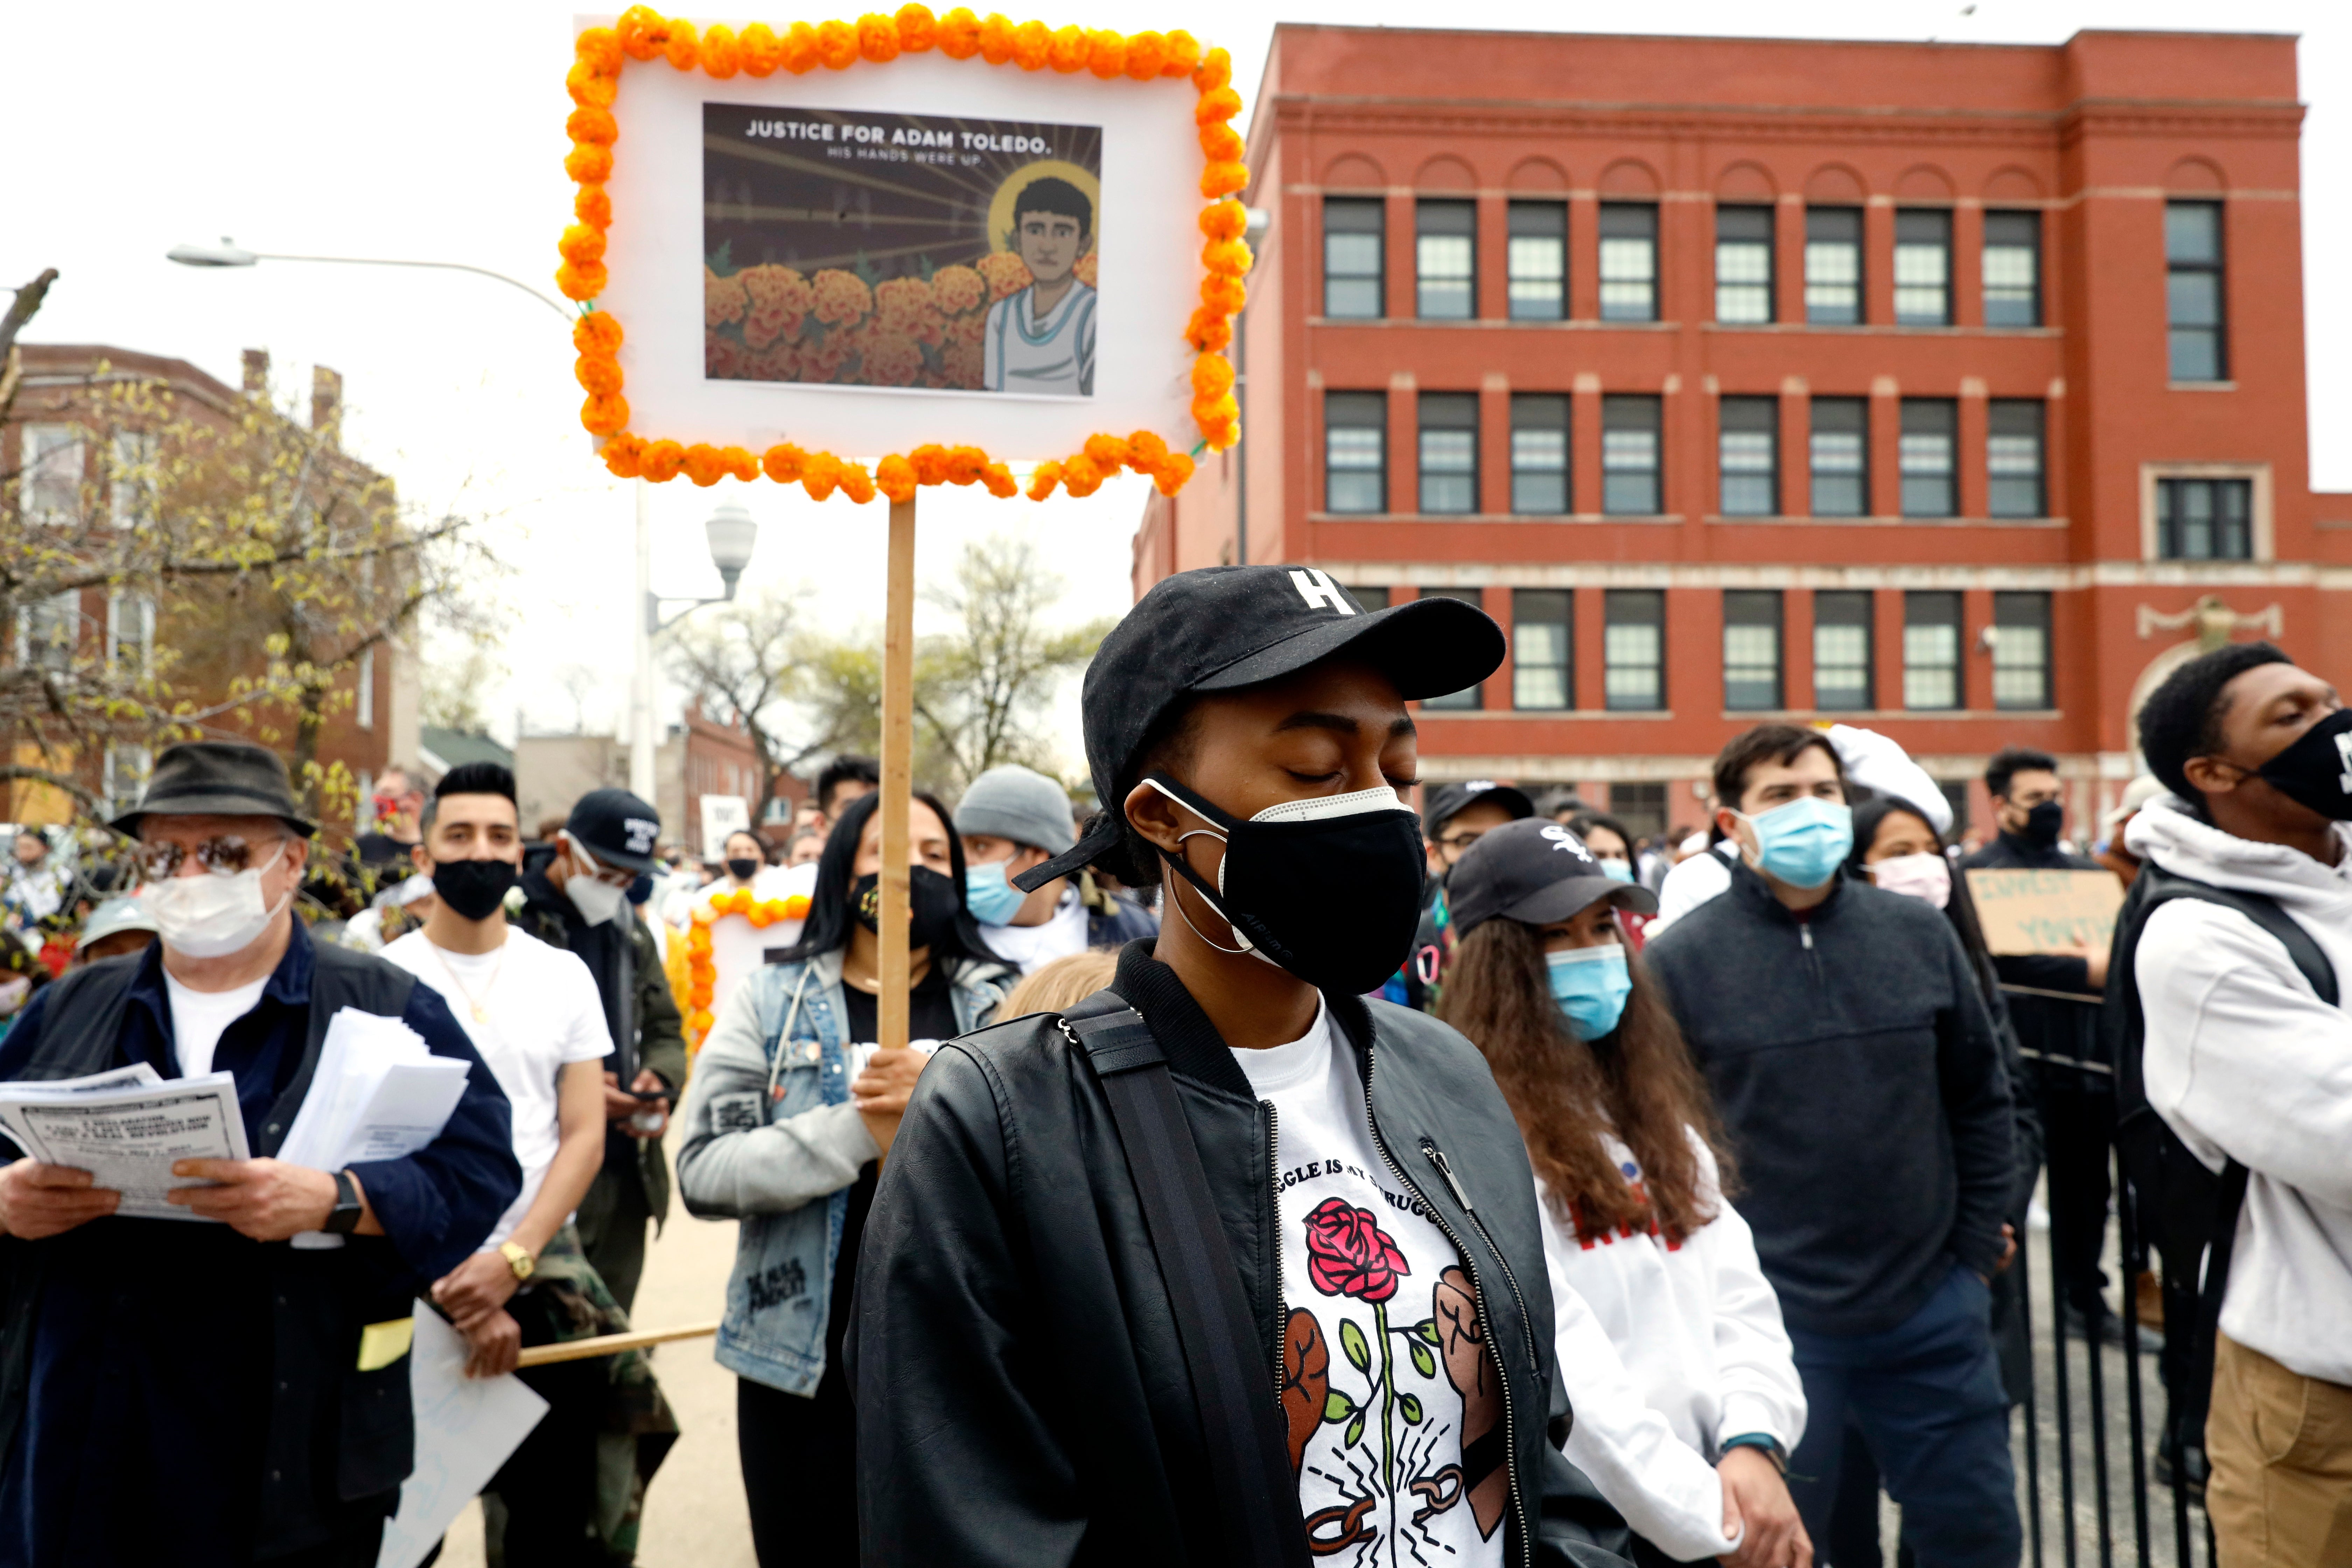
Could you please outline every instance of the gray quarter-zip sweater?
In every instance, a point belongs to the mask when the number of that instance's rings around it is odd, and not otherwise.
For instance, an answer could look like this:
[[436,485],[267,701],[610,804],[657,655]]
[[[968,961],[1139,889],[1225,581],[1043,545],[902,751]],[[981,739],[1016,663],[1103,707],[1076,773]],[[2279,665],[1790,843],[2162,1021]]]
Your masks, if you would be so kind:
[[2003,1250],[2000,1230],[2013,1173],[2011,1094],[2000,1050],[1963,949],[1942,914],[1924,901],[1844,879],[1801,921],[1750,867],[1736,864],[1730,889],[1654,937],[1643,953],[1709,1084],[1740,1164],[1740,1211],[1753,1227],[1760,1261],[1791,1328],[1828,1335],[1868,1335],[1895,1328],[1918,1310],[1957,1260],[1989,1277]]

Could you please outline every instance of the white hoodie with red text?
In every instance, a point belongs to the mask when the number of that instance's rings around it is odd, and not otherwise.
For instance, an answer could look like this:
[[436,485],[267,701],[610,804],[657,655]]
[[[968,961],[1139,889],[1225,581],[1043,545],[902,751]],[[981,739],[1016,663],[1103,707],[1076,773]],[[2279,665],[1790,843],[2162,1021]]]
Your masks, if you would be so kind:
[[[2352,1015],[2318,998],[2279,942],[2237,911],[2202,900],[2174,900],[2148,918],[2135,960],[2146,1022],[2144,1076],[2149,1103],[2211,1169],[2234,1157],[2251,1172],[2220,1325],[2228,1337],[2306,1376],[2352,1385]],[[2341,997],[2352,1001],[2352,828],[2336,828],[2345,851],[2331,868],[2294,848],[2238,838],[2194,818],[2175,798],[2158,797],[2131,819],[2125,839],[2130,851],[2185,878],[2270,896],[2313,937],[2336,970]]]

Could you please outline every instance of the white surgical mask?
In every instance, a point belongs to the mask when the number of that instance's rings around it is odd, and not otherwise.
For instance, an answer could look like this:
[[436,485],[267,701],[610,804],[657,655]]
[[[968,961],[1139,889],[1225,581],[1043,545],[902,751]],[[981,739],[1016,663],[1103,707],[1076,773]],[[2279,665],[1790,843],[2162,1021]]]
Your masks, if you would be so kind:
[[227,876],[208,872],[150,881],[137,895],[142,908],[156,924],[160,940],[167,949],[190,958],[212,958],[236,952],[254,942],[291,900],[292,889],[274,905],[264,902],[261,876],[286,852],[283,839],[262,864]]
[[626,900],[626,889],[599,879],[597,864],[568,832],[564,835],[572,871],[564,883],[565,891],[584,920],[591,925],[602,924],[619,917]]

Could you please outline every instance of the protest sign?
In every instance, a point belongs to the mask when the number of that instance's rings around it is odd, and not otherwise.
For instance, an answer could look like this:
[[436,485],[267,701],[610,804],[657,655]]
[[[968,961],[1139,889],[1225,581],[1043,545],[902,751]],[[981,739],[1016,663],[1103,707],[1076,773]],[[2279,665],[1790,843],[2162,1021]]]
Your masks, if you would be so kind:
[[814,497],[909,499],[919,483],[980,483],[1003,497],[1018,491],[1009,463],[1041,458],[1027,488],[1039,500],[1060,484],[1082,495],[1123,466],[1150,475],[1171,495],[1191,474],[1191,451],[1238,437],[1232,366],[1223,356],[1250,259],[1237,192],[1244,180],[1228,59],[1183,35],[1059,28],[908,5],[893,16],[736,31],[634,8],[609,26],[583,18],[571,85],[577,224],[564,233],[559,286],[590,308],[575,333],[585,425],[621,477],[799,480]]
[[2111,940],[2123,893],[2120,879],[2106,870],[1970,869],[1967,873],[1969,891],[1977,907],[1989,951],[1999,955],[2074,953],[2085,943],[2103,951]]

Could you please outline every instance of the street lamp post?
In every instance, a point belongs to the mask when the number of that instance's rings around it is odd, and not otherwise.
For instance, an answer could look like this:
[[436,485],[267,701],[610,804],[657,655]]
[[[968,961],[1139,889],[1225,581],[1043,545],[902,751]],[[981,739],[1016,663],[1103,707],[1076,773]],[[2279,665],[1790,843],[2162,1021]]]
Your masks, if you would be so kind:
[[[706,533],[714,563],[721,577],[722,594],[717,596],[661,596],[649,589],[651,538],[646,504],[647,490],[642,479],[637,485],[636,539],[640,614],[634,618],[635,667],[630,753],[632,792],[649,802],[655,801],[654,648],[659,635],[697,607],[732,600],[756,541],[757,524],[744,508],[730,503],[719,508],[706,522]],[[674,825],[673,831],[684,837],[692,831],[688,824]],[[683,606],[666,616],[661,610],[667,603]]]
[[[633,652],[630,749],[631,791],[650,803],[655,800],[654,642],[660,631],[696,606],[731,600],[756,536],[756,523],[741,507],[723,506],[705,525],[714,561],[725,588],[720,597],[687,599],[686,607],[665,621],[658,610],[662,603],[651,587],[651,533],[646,483],[635,480],[635,593],[641,613],[632,616]],[[226,236],[218,246],[180,245],[166,252],[169,261],[196,268],[250,268],[264,260],[404,267],[468,272],[507,284],[546,304],[568,323],[576,318],[572,309],[511,276],[469,264],[420,259],[316,256],[258,252],[238,247]]]

